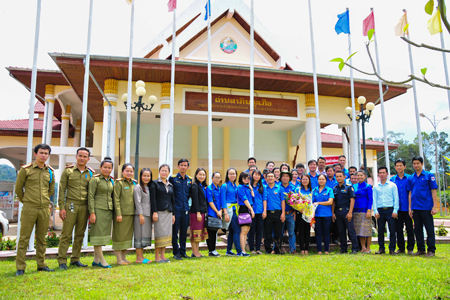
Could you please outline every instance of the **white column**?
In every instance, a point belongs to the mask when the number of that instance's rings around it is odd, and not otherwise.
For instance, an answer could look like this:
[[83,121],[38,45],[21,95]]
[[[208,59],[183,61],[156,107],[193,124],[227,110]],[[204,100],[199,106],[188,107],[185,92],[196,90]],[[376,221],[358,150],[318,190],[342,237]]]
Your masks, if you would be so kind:
[[170,129],[170,91],[171,83],[162,83],[161,102],[161,106],[160,129],[160,137],[159,160],[159,165],[164,164],[169,164],[168,158],[171,156],[167,153],[172,150],[168,148],[168,140],[169,136],[168,136]]
[[49,145],[51,145],[52,135],[53,122],[54,108],[55,100],[54,93],[54,89],[55,91],[54,85],[48,84],[47,83],[45,94],[46,106],[48,106],[47,115],[47,126],[46,139],[45,143]]
[[[67,114],[62,115],[61,118],[61,122],[60,145],[62,147],[67,147],[68,145],[69,126],[70,118],[70,114],[69,116],[70,110],[70,105],[67,105],[66,112]],[[59,175],[61,175],[63,170],[64,170],[66,163],[66,155],[60,155],[59,158]],[[59,178],[58,181],[59,183]]]
[[[346,168],[348,169],[350,162],[349,153],[348,148],[349,150],[349,144],[347,138],[347,137],[344,131],[342,131],[342,141],[343,155],[345,155],[346,159],[345,169]],[[345,128],[347,133],[348,133],[348,126],[347,126],[343,128]]]
[[73,147],[80,147],[81,129],[81,119],[77,119],[75,130],[74,132]]
[[[108,99],[111,104],[111,114],[109,114],[109,107],[108,102],[104,99],[103,105],[104,109],[103,121],[102,144],[102,161],[106,155],[107,156],[111,157],[114,162],[115,158],[115,151],[116,129],[116,110],[118,98],[118,80],[110,78],[105,80],[104,91],[105,95]],[[108,145],[107,141],[108,135],[108,127],[110,131],[109,138],[109,153],[107,150]]]
[[306,158],[306,162],[312,159],[317,159],[317,147],[316,120],[315,105],[315,101],[314,94],[305,94],[305,106],[306,118],[307,118],[305,126],[305,136]]
[[376,185],[378,182],[378,172],[377,159],[377,155],[373,155],[373,160],[372,173],[373,181],[373,185]]

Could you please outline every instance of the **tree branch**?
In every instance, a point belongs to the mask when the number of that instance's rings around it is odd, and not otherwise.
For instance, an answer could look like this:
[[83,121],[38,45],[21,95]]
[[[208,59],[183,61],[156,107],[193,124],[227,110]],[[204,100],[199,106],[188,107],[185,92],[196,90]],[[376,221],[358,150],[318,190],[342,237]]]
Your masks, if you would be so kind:
[[436,51],[450,53],[450,50],[437,47],[436,47],[429,45],[421,43],[421,44],[416,43],[407,38],[403,36],[400,38],[409,44],[410,44],[416,47],[421,48],[425,48]]
[[447,19],[446,13],[446,9],[445,2],[444,0],[438,0],[438,5],[440,9],[441,17],[441,18],[448,32],[450,33],[450,25]]

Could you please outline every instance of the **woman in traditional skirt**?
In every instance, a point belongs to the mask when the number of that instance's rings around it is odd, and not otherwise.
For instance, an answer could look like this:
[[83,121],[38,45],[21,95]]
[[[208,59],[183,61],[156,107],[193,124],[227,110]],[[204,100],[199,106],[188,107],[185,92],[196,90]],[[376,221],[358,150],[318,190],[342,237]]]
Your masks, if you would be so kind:
[[137,182],[133,179],[134,173],[134,166],[129,163],[125,163],[122,167],[122,178],[116,180],[114,188],[114,202],[115,218],[113,218],[113,234],[112,238],[113,242],[113,249],[117,258],[117,264],[122,265],[126,265],[130,263],[126,258],[127,249],[132,247],[133,231],[134,227],[133,224],[135,212],[134,197],[133,193],[134,191],[134,187]]
[[171,262],[165,258],[165,248],[171,245],[172,239],[172,226],[175,221],[175,208],[173,187],[168,178],[170,171],[169,165],[164,164],[159,167],[159,178],[150,186],[151,194],[155,195],[155,207],[152,207],[155,239],[155,261],[161,263]]
[[111,268],[104,258],[102,250],[102,246],[109,244],[111,237],[111,227],[113,215],[113,202],[112,197],[114,189],[114,180],[110,175],[113,169],[113,163],[110,157],[105,157],[100,166],[101,173],[93,176],[89,184],[89,191],[88,204],[90,215],[90,221],[91,225],[90,234],[90,242],[94,247],[94,260],[91,266],[97,266],[105,268]]
[[356,234],[359,238],[361,243],[361,253],[371,253],[370,247],[372,238],[372,214],[373,194],[373,190],[371,185],[365,182],[366,176],[365,171],[358,171],[357,175],[358,179],[358,183],[354,185],[355,189],[355,201],[353,213],[354,223]]
[[152,183],[152,171],[148,168],[144,168],[140,171],[139,184],[134,187],[134,198],[136,213],[134,217],[134,245],[136,249],[136,263],[141,263],[146,264],[152,262],[143,256],[143,248],[151,246],[152,231],[151,208],[155,203],[154,194],[151,198],[150,190],[150,186]]
[[192,247],[192,256],[201,257],[199,250],[199,243],[203,241],[208,238],[208,235],[205,222],[205,215],[207,211],[206,188],[207,188],[206,175],[206,170],[203,168],[198,168],[195,173],[195,177],[194,182],[191,187],[191,193],[192,205],[190,209],[190,227],[191,235],[190,239]]
[[[208,217],[210,217],[222,219],[222,212],[223,206],[222,208],[221,186],[220,187],[221,179],[221,173],[217,171],[212,174],[212,183],[208,187],[206,191],[206,197],[209,204],[208,209]],[[216,250],[217,229],[211,229],[207,228],[208,236],[207,243],[209,252],[209,256],[220,257],[220,254]]]

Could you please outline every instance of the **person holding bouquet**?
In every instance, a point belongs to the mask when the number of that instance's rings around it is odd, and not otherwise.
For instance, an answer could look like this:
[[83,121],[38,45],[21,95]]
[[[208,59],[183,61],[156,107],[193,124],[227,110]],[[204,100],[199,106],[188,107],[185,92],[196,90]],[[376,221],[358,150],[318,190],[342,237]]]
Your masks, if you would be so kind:
[[312,194],[312,202],[317,206],[315,214],[316,226],[315,228],[318,254],[322,254],[322,239],[323,237],[325,254],[329,254],[330,232],[330,227],[332,219],[332,206],[334,198],[334,194],[332,189],[326,186],[327,178],[323,173],[318,176],[318,187],[314,188]]
[[[296,228],[297,228],[299,244],[302,255],[308,255],[310,236],[311,225],[303,219],[303,211],[296,211]],[[305,200],[312,201],[312,196],[311,181],[309,175],[303,175],[301,179],[301,186],[297,188],[296,193],[300,194]]]
[[[289,254],[296,254],[296,246],[295,227],[295,223],[296,213],[288,203],[286,203],[285,208],[286,217],[285,220],[282,232],[286,230],[288,231],[289,241]],[[281,183],[280,188],[283,194],[286,195],[290,193],[295,191],[296,187],[291,183],[292,179],[292,175],[289,171],[283,170],[281,173]]]

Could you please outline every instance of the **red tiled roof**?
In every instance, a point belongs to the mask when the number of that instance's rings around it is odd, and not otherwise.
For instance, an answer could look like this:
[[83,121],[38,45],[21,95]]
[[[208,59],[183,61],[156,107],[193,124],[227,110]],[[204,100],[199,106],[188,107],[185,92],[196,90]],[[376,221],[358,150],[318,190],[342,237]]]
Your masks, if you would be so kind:
[[[342,135],[339,135],[327,133],[321,133],[321,139],[322,143],[331,143],[342,144]],[[371,140],[366,139],[366,145],[369,146],[384,146],[384,142],[383,141],[379,141]],[[399,145],[395,143],[388,143],[390,149],[391,148],[398,148]],[[361,144],[363,140],[361,138]]]
[[[20,119],[18,120],[0,120],[0,130],[28,130],[29,119]],[[43,130],[44,120],[38,119],[34,119],[34,131],[41,131]],[[61,122],[58,120],[53,120],[53,129],[55,130],[59,130],[60,128]]]
[[45,113],[45,106],[39,101],[37,101],[34,108],[34,113],[38,114],[39,113]]

